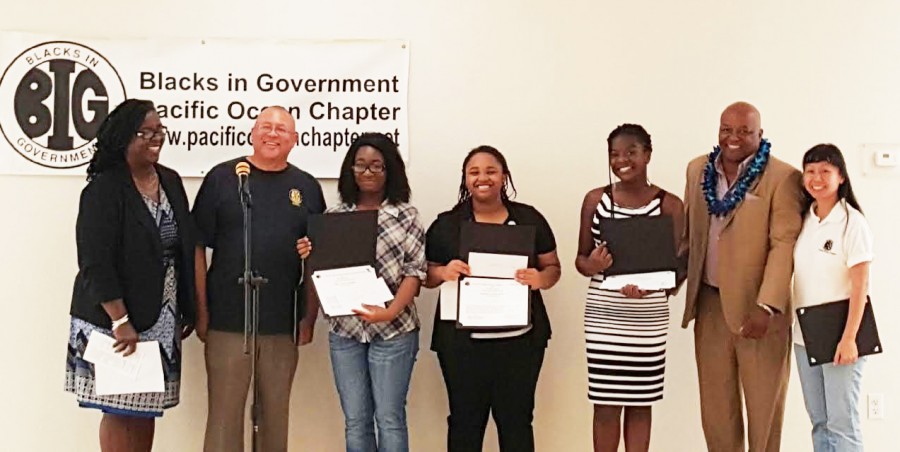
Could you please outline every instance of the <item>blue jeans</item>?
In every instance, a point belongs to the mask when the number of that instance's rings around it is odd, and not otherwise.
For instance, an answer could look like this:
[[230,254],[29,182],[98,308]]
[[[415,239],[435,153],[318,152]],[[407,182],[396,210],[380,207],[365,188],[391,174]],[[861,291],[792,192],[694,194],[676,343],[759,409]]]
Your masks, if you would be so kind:
[[[406,413],[406,400],[413,367],[419,347],[419,330],[385,340],[377,338],[367,343],[329,333],[330,354],[336,385],[345,419],[346,451],[351,452],[407,452],[409,447]],[[377,424],[377,443],[375,432]]]
[[809,366],[805,347],[794,344],[795,353],[805,404],[813,426],[812,433],[814,452],[844,452],[863,451],[863,447],[859,416],[857,405],[859,399],[863,365],[866,358],[860,358],[855,364],[838,366],[829,364],[813,367]]

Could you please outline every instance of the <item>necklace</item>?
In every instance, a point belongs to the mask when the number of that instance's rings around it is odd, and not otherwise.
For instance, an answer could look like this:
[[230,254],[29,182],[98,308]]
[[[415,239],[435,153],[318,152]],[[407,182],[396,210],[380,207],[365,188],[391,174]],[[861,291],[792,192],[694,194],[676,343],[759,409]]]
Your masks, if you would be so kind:
[[717,196],[718,175],[715,168],[715,163],[722,149],[717,145],[709,155],[704,171],[702,186],[709,214],[720,217],[724,217],[736,208],[744,199],[749,189],[765,168],[768,163],[771,145],[767,139],[763,139],[757,152],[746,169],[738,178],[720,201]]
[[133,178],[136,187],[140,193],[144,196],[152,199],[156,199],[159,189],[159,178],[155,170],[150,178],[143,180],[137,178]]

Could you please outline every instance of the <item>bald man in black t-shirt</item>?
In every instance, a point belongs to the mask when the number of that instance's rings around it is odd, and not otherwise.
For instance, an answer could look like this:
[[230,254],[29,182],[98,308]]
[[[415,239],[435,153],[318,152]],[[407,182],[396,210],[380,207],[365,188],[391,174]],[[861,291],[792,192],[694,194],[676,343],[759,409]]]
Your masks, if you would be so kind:
[[[218,164],[206,175],[196,198],[193,213],[201,238],[197,248],[197,334],[206,344],[205,352],[208,383],[208,414],[204,451],[243,451],[244,426],[243,417],[251,377],[250,356],[243,353],[244,337],[244,288],[238,281],[244,269],[243,216],[234,165],[244,161],[250,165],[249,188],[252,198],[252,268],[269,281],[260,288],[258,360],[260,420],[259,447],[266,451],[283,451],[287,450],[288,414],[291,386],[296,368],[298,355],[292,332],[298,327],[300,345],[311,342],[315,317],[304,312],[316,309],[315,305],[304,306],[305,290],[301,282],[301,261],[295,247],[296,240],[307,235],[308,215],[324,212],[325,204],[320,184],[314,177],[286,161],[297,139],[294,119],[282,107],[268,107],[261,112],[252,130],[253,154]],[[213,249],[212,260],[207,272],[206,247]]]

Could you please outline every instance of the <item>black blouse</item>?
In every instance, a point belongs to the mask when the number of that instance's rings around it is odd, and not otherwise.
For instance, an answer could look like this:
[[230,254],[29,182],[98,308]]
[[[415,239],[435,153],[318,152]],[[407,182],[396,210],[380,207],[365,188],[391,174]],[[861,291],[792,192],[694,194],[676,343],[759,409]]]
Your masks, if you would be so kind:
[[[474,221],[471,202],[465,202],[448,211],[441,213],[428,229],[426,236],[426,259],[433,264],[444,265],[455,259],[465,260],[460,256],[459,241],[461,225],[467,221]],[[556,247],[555,237],[545,218],[532,206],[507,200],[508,219],[505,224],[530,225],[535,227],[535,254],[529,257],[529,266],[536,266],[537,256],[554,251]],[[451,349],[471,346],[478,341],[471,339],[469,330],[457,329],[454,321],[441,321],[439,314],[440,310],[439,305],[435,315],[431,349],[435,351],[447,351]],[[545,348],[551,335],[550,323],[543,301],[540,290],[533,290],[531,294],[532,329],[522,337],[530,340],[535,347]]]

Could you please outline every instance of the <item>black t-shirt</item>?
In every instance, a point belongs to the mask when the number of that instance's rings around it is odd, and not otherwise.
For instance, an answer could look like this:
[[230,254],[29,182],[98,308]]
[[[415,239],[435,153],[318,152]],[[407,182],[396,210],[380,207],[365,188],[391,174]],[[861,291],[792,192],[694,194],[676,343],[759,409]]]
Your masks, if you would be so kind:
[[294,295],[303,295],[299,287],[301,261],[296,250],[296,240],[306,235],[309,214],[324,212],[325,204],[320,184],[313,176],[290,164],[284,170],[272,172],[258,169],[244,157],[218,164],[206,175],[197,196],[192,212],[199,231],[200,245],[214,249],[207,277],[207,296],[211,330],[242,332],[244,327],[244,300],[243,287],[238,281],[244,269],[243,216],[234,166],[240,161],[250,163],[249,188],[252,199],[252,268],[269,281],[260,288],[259,334],[291,334],[294,330],[294,313],[299,307]]
[[[428,229],[426,236],[426,260],[443,266],[455,259],[461,259],[459,248],[460,229],[463,222],[474,221],[471,203],[467,202],[457,206],[451,210],[440,214]],[[508,212],[507,224],[530,225],[535,227],[535,254],[529,257],[529,267],[536,267],[537,256],[554,251],[556,247],[555,237],[547,221],[534,207],[509,200],[506,204]],[[457,329],[454,321],[441,321],[438,306],[435,317],[431,348],[435,351],[444,351],[452,348],[469,346],[474,342],[470,337],[470,330]],[[521,337],[528,339],[537,347],[545,347],[551,335],[549,319],[539,289],[531,292],[532,330]]]

